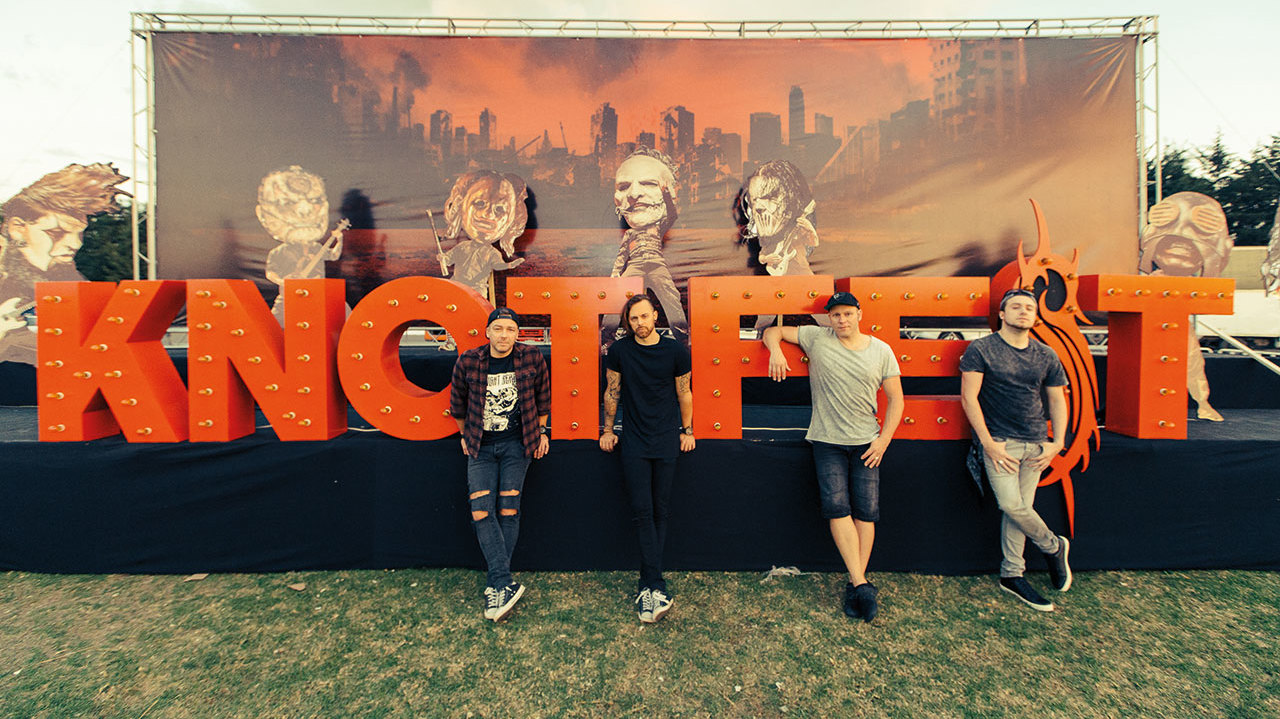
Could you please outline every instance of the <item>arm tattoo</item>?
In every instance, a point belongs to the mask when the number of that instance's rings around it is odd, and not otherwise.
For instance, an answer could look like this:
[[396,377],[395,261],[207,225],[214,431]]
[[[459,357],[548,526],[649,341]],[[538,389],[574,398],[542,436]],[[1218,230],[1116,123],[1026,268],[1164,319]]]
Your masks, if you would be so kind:
[[691,377],[691,373],[686,373],[675,378],[676,387],[678,394],[686,394],[692,391],[690,385]]
[[616,416],[618,404],[620,398],[621,374],[612,370],[606,370],[607,383],[607,387],[604,394],[603,403],[605,414],[606,429],[611,429],[613,421]]

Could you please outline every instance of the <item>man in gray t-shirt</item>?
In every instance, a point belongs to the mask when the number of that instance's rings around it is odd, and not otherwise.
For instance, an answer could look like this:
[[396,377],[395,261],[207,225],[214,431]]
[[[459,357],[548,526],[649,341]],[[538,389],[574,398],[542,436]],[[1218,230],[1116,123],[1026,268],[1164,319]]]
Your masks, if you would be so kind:
[[[981,446],[987,477],[1002,513],[1002,559],[1000,587],[1039,611],[1053,611],[1053,604],[1042,597],[1023,577],[1025,541],[1029,538],[1045,554],[1054,588],[1065,593],[1073,580],[1067,560],[1069,541],[1050,530],[1032,506],[1041,473],[1064,447],[1068,410],[1064,390],[1067,380],[1060,360],[1050,348],[1029,335],[1037,316],[1038,301],[1032,292],[1016,288],[1007,292],[1000,303],[1000,331],[972,342],[960,360],[962,405],[972,429],[974,441]],[[1043,398],[1047,398],[1053,437],[1048,439]]]
[[[878,613],[877,590],[865,577],[879,514],[879,464],[902,416],[904,403],[898,363],[887,343],[859,332],[862,311],[856,298],[848,292],[836,292],[825,305],[832,326],[767,327],[762,339],[770,351],[769,377],[780,382],[790,370],[780,347],[781,340],[800,345],[808,357],[812,408],[811,421],[806,438],[812,445],[820,488],[823,514],[849,574],[844,597],[844,610],[847,616],[870,622]],[[888,402],[883,429],[876,421],[877,392],[883,388]]]

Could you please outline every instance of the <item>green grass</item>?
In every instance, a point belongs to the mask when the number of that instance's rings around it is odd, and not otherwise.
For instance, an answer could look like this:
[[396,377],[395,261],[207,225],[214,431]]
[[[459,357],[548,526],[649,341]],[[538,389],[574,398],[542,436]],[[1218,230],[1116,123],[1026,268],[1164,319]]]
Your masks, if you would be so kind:
[[0,573],[0,717],[161,717],[676,716],[1103,717],[1280,717],[1280,574],[1263,572],[1083,573],[1050,615],[1031,611],[997,590],[994,578],[879,574],[883,613],[872,625],[848,621],[839,610],[841,575],[814,574],[761,582],[759,574],[670,573],[677,606],[660,625],[641,626],[631,608],[634,575],[623,573],[524,573],[518,577],[531,587],[511,620],[496,625],[481,618],[481,574],[462,570],[399,570],[214,576],[192,583],[173,576],[68,576]]

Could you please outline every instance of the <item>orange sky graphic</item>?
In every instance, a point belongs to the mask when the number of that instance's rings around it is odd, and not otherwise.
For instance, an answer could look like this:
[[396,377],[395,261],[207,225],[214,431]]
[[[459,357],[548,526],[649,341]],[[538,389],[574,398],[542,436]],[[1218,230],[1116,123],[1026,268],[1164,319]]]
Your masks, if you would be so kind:
[[742,134],[745,154],[751,112],[769,112],[781,115],[785,142],[788,131],[788,97],[791,85],[799,85],[805,92],[806,131],[812,132],[815,112],[833,117],[837,136],[847,127],[885,118],[909,101],[931,96],[930,40],[721,40],[518,38],[393,38],[343,37],[345,55],[362,66],[382,96],[385,110],[394,85],[406,86],[393,75],[397,57],[404,52],[416,60],[430,79],[425,87],[414,90],[413,121],[427,124],[433,110],[447,109],[454,125],[477,131],[479,114],[486,106],[496,115],[500,143],[514,135],[518,147],[548,130],[553,145],[561,146],[559,123],[563,123],[569,149],[581,155],[590,152],[590,115],[606,101],[618,112],[618,142],[634,141],[639,131],[657,132],[660,112],[678,104],[695,114],[696,141],[708,126]]

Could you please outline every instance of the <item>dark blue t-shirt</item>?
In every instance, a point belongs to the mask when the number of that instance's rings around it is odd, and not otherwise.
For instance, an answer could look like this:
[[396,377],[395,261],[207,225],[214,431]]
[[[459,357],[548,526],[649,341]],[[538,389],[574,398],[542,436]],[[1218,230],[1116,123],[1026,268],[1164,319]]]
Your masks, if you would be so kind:
[[629,336],[615,342],[610,348],[606,360],[607,368],[621,373],[621,407],[623,418],[623,430],[619,439],[623,456],[650,458],[673,458],[678,455],[681,420],[675,378],[691,372],[691,358],[688,349],[674,339],[663,337],[655,345],[641,345]]

